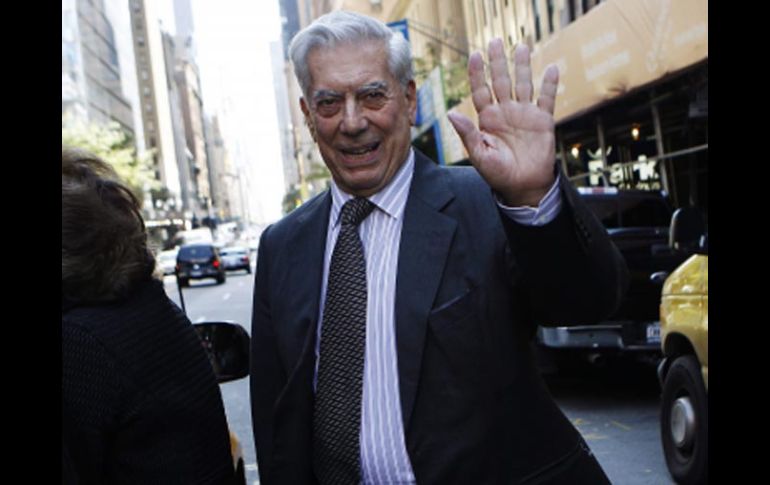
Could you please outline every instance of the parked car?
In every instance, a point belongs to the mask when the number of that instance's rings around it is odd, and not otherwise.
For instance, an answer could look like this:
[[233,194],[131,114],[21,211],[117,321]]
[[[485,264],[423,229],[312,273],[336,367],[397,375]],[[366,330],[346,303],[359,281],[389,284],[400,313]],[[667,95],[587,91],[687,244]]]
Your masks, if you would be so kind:
[[[249,357],[250,339],[248,334],[240,325],[228,322],[204,322],[193,325],[208,356],[214,370],[218,383],[230,382],[247,376],[249,372]],[[245,469],[242,448],[236,434],[230,430],[230,437],[231,453],[236,475],[236,485],[246,485]]]
[[243,247],[227,247],[220,250],[220,254],[224,266],[226,270],[236,270],[245,269],[250,275],[251,271],[251,261],[248,249]]
[[690,251],[692,255],[665,279],[660,303],[661,342],[664,359],[659,366],[658,373],[662,388],[661,409],[661,438],[667,466],[672,477],[680,484],[699,484],[708,482],[708,261],[708,236],[698,219],[701,214],[690,211],[681,210],[673,216],[671,228],[671,243],[673,250]]
[[223,284],[226,280],[226,272],[217,248],[213,244],[205,243],[182,245],[177,256],[176,273],[180,286],[184,287],[189,285],[189,280],[194,279],[215,278],[218,284]]
[[164,276],[167,275],[173,275],[175,272],[175,270],[179,248],[177,248],[162,251],[158,254],[156,259],[158,267],[162,270]]

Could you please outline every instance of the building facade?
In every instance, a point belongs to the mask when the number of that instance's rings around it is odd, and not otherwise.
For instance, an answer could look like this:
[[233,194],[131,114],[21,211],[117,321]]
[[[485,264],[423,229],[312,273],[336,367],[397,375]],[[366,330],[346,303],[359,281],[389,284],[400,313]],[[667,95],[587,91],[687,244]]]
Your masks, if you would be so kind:
[[153,8],[153,2],[142,0],[129,0],[133,31],[135,56],[145,141],[147,149],[151,150],[155,169],[155,177],[165,189],[154,202],[160,218],[172,214],[177,215],[182,209],[180,176],[175,143],[169,92],[170,81],[166,74],[166,64],[159,20]]
[[210,172],[207,150],[207,143],[205,135],[203,112],[203,103],[200,86],[200,80],[197,68],[193,63],[181,60],[176,64],[175,79],[180,95],[180,102],[185,138],[187,149],[192,156],[191,162],[193,179],[193,185],[199,206],[204,213],[203,217],[210,216],[214,206],[212,196]]
[[181,103],[182,95],[176,82],[175,76],[177,63],[176,50],[176,43],[173,36],[166,32],[162,32],[166,76],[169,81],[168,88],[174,144],[179,176],[180,194],[184,219],[191,220],[194,214],[202,212],[195,183],[196,178],[194,168],[194,157],[187,144],[184,125],[184,118]]
[[[467,163],[467,154],[445,115],[452,108],[477,121],[468,86],[463,84],[469,51],[481,51],[485,57],[488,44],[493,38],[502,38],[509,52],[520,42],[531,47],[534,89],[539,89],[545,67],[556,63],[560,72],[556,109],[557,159],[575,185],[614,186],[623,189],[661,190],[668,191],[675,206],[694,205],[708,212],[708,9],[706,0],[463,0],[444,2],[433,0],[309,0],[296,2],[300,28],[326,12],[343,8],[372,16],[391,24],[404,24],[413,51],[418,89],[418,125],[413,131],[413,144],[441,163]],[[295,123],[295,147],[308,147],[302,126]]]
[[135,118],[132,103],[137,104],[136,74],[133,68],[133,53],[129,19],[127,13],[119,8],[122,2],[115,0],[90,2],[85,0],[62,0],[62,114],[79,120],[101,124],[116,122],[136,142],[136,127],[142,128],[140,120]]

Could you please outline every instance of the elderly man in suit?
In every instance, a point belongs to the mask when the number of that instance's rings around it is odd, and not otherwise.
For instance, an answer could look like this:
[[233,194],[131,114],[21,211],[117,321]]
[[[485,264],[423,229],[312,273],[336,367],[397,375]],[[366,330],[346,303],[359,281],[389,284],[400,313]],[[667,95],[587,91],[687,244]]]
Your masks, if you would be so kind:
[[289,51],[302,92],[301,109],[333,179],[332,187],[264,231],[259,248],[252,328],[251,396],[253,425],[260,476],[263,484],[411,484],[607,483],[606,477],[581,437],[553,402],[534,365],[530,347],[537,325],[595,323],[615,309],[627,283],[627,268],[599,222],[585,207],[555,163],[553,110],[558,79],[556,66],[547,69],[535,104],[528,49],[520,45],[514,55],[515,83],[511,81],[502,42],[495,40],[489,46],[490,87],[480,53],[469,58],[469,73],[479,127],[458,113],[449,117],[468,150],[473,167],[440,167],[410,146],[410,128],[415,119],[417,101],[408,42],[377,20],[347,12],[333,12],[318,19],[294,37]]

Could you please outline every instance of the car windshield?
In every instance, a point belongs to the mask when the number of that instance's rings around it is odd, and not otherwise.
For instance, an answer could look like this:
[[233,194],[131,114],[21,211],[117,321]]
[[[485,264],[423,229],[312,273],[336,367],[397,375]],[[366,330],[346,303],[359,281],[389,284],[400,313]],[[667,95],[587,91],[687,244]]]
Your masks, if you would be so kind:
[[178,257],[183,259],[196,258],[204,258],[211,257],[213,253],[213,250],[211,246],[189,246],[187,247],[183,247],[180,249]]
[[240,248],[228,248],[220,251],[220,254],[224,256],[225,255],[236,255],[245,254],[247,250]]

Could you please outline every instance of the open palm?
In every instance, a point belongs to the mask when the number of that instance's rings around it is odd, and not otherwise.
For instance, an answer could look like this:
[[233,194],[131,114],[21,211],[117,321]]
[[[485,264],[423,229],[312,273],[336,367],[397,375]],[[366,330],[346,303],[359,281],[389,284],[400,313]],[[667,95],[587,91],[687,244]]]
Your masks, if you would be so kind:
[[509,206],[536,206],[554,182],[555,139],[553,114],[558,77],[558,69],[554,66],[549,66],[545,73],[537,104],[532,103],[533,90],[529,51],[525,45],[518,45],[514,55],[516,81],[515,88],[516,100],[512,96],[512,86],[502,41],[496,38],[489,44],[489,54],[492,88],[486,83],[483,62],[478,52],[473,53],[469,60],[469,73],[473,102],[480,122],[477,129],[467,117],[457,113],[451,113],[449,118],[463,141],[472,163],[487,182],[503,199]]

